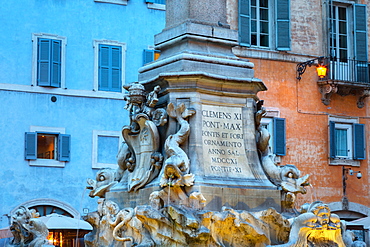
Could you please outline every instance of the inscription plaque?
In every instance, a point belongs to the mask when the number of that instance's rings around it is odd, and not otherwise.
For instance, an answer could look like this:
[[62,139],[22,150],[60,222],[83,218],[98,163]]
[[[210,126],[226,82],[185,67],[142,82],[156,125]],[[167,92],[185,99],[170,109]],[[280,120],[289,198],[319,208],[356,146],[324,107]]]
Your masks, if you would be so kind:
[[202,105],[202,130],[203,162],[206,176],[215,176],[235,178],[247,178],[251,177],[251,173],[245,151],[243,123],[242,108],[238,107],[217,106],[209,105]]

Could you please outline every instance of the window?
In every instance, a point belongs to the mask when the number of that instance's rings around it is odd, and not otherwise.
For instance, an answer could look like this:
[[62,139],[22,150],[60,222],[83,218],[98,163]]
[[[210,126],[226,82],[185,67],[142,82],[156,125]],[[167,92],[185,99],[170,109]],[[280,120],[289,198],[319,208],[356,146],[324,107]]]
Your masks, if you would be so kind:
[[125,58],[126,44],[113,41],[94,41],[95,57],[95,77],[94,90],[98,91],[122,92],[122,86],[125,82],[124,68],[125,66]]
[[144,0],[145,2],[146,4],[147,2],[147,7],[152,9],[165,10],[165,8],[166,0]]
[[[33,127],[33,129],[38,129],[35,131],[25,133],[25,159],[30,160],[30,165],[41,166],[55,166],[64,167],[64,162],[70,161],[70,135],[64,134],[64,129],[60,128],[37,127]],[[57,131],[61,129],[63,131]]]
[[331,1],[329,5],[329,52],[331,59],[330,70],[332,79],[347,81],[353,81],[368,82],[368,72],[367,49],[366,5],[358,4],[351,4]]
[[272,118],[263,118],[261,122],[262,127],[266,128],[269,131],[270,135],[269,145],[273,153],[280,156],[285,156],[286,154],[286,132],[285,119],[283,118],[279,118],[276,117]]
[[[290,0],[239,0],[239,41],[241,45],[263,48],[267,48],[281,50],[290,50]],[[273,35],[272,29],[275,30],[275,34]]]
[[93,130],[93,139],[92,162],[92,168],[100,169],[103,168],[117,168],[117,164],[116,157],[118,153],[120,145],[122,141],[121,131],[105,131]]
[[336,121],[329,121],[330,147],[330,158],[334,159],[361,160],[365,159],[366,154],[365,149],[365,126],[362,124],[358,124],[352,119],[345,119],[341,120],[339,119]]
[[93,0],[96,2],[109,3],[123,5],[127,5],[127,0]]
[[33,57],[33,80],[32,85],[47,87],[64,88],[64,73],[65,67],[64,63],[65,57],[65,52],[66,38],[55,35],[37,34],[33,34],[33,43],[34,48]]
[[159,50],[149,49],[144,49],[143,56],[143,65],[144,65],[151,62],[156,60],[158,59],[160,55],[160,51]]

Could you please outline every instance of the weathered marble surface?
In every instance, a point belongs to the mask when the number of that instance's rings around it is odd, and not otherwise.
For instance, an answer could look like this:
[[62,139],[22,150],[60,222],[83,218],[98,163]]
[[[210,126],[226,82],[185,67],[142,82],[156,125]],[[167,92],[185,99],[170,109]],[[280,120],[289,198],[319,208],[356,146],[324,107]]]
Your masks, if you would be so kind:
[[8,244],[7,247],[50,247],[54,245],[48,245],[47,237],[49,232],[45,224],[41,220],[37,219],[38,215],[35,210],[29,210],[28,208],[21,206],[15,212],[11,217],[11,222],[10,229],[14,237]]

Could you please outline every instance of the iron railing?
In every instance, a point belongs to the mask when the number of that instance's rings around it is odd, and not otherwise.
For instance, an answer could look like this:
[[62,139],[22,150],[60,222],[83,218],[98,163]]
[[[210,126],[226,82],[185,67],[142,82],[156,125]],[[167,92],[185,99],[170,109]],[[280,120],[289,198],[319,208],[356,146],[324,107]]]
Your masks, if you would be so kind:
[[338,81],[357,83],[370,83],[369,79],[370,77],[369,63],[367,62],[348,59],[341,59],[333,57],[332,58],[328,58],[327,62],[328,66],[328,72],[327,79]]

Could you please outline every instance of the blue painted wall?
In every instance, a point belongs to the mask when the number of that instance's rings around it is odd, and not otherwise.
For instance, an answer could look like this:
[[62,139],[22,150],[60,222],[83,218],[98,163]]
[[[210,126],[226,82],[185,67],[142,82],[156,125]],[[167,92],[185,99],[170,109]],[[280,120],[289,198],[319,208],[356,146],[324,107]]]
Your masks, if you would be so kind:
[[[137,80],[137,69],[142,66],[142,53],[149,45],[153,45],[154,35],[164,28],[165,10],[149,9],[143,0],[129,0],[127,6],[107,3],[102,3],[91,0],[21,0],[2,1],[0,9],[0,164],[0,228],[8,226],[8,221],[4,214],[9,214],[16,206],[33,199],[48,198],[67,203],[82,214],[82,209],[87,208],[91,211],[96,209],[96,200],[89,198],[88,191],[84,191],[87,178],[95,178],[96,169],[92,169],[92,130],[120,131],[123,125],[127,123],[127,112],[123,109],[125,102],[117,93],[107,93],[102,97],[92,92],[94,77],[94,57],[93,40],[113,40],[126,43],[126,84]],[[32,33],[42,33],[59,35],[67,38],[65,81],[67,89],[63,90],[59,89],[42,88],[37,86],[31,87],[32,73]],[[65,168],[31,166],[24,158],[24,133],[30,130],[30,126],[62,127],[66,129],[66,133],[71,135],[71,161],[66,163]],[[81,92],[81,95],[72,95],[70,91]],[[56,103],[50,100],[54,94],[57,98]]]

